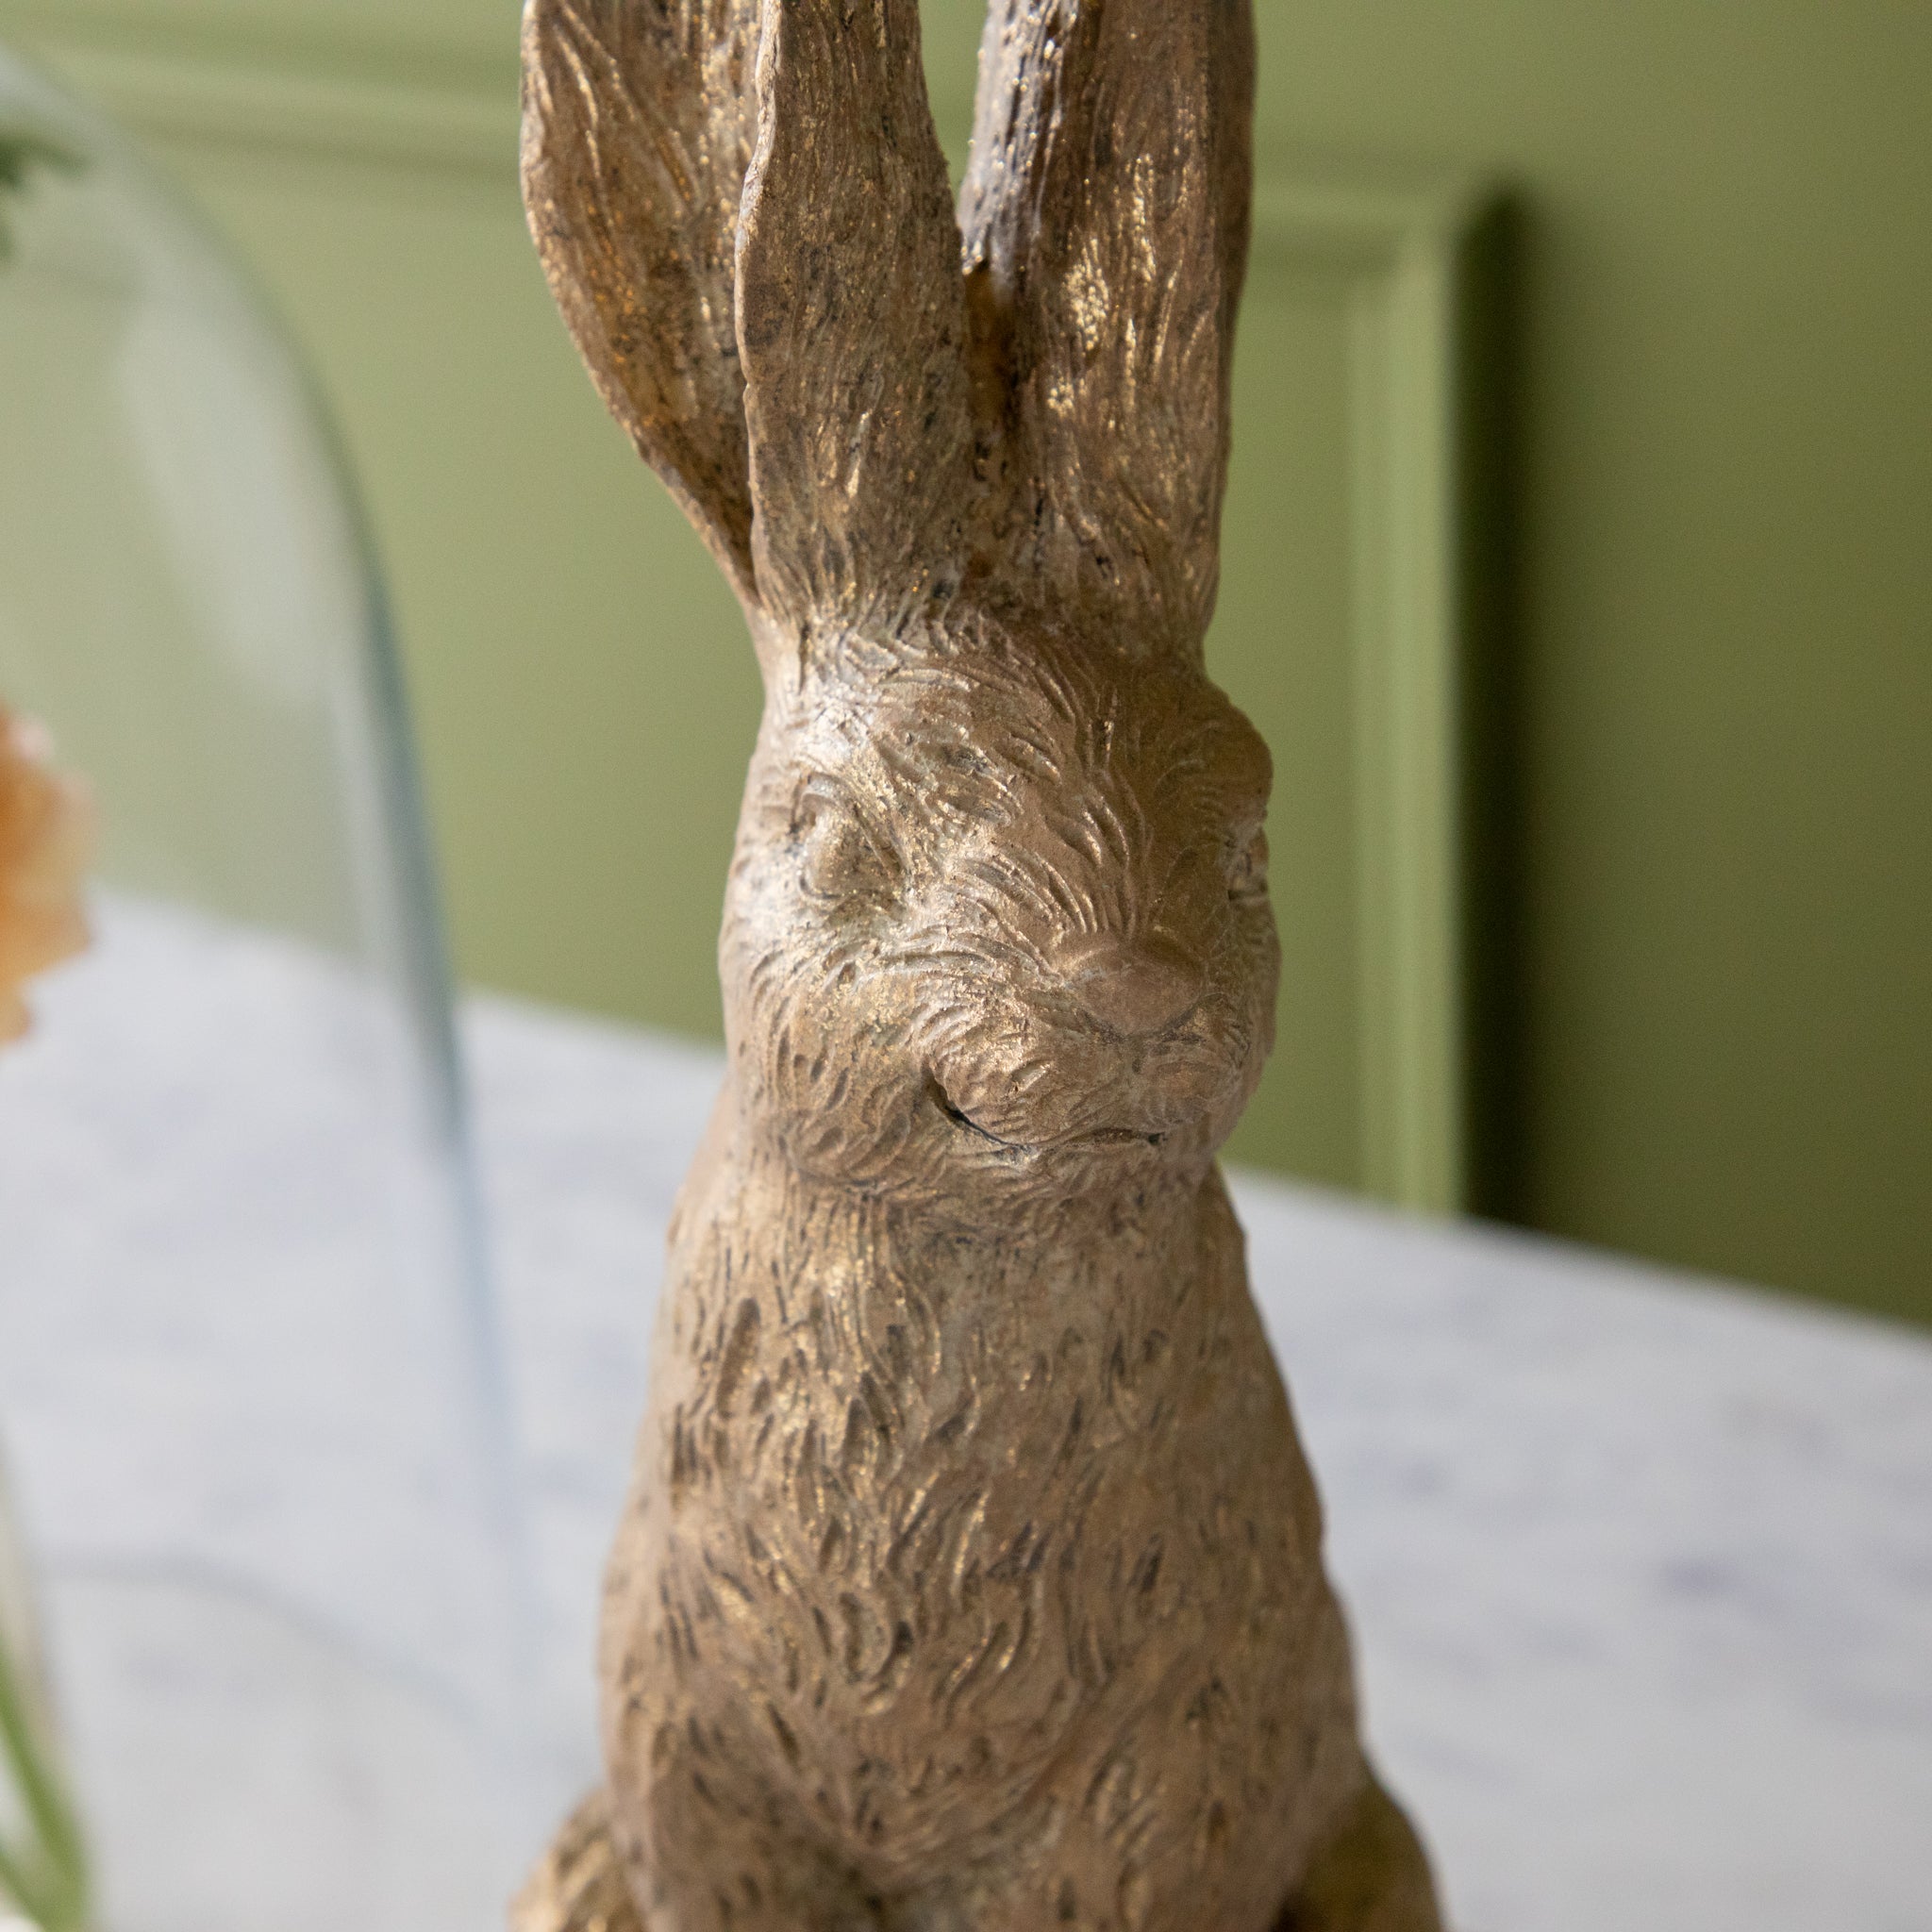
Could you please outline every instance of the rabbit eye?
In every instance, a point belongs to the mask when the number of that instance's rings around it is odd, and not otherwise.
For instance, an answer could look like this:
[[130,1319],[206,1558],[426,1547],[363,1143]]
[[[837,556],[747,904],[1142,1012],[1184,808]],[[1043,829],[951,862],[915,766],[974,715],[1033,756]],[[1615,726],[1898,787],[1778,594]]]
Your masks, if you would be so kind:
[[1237,904],[1255,904],[1265,899],[1268,893],[1269,849],[1264,827],[1257,825],[1237,836],[1231,843],[1228,872],[1229,899]]
[[897,868],[842,791],[828,784],[814,783],[802,791],[795,815],[794,831],[802,846],[804,885],[813,896],[834,903],[888,893],[896,882]]

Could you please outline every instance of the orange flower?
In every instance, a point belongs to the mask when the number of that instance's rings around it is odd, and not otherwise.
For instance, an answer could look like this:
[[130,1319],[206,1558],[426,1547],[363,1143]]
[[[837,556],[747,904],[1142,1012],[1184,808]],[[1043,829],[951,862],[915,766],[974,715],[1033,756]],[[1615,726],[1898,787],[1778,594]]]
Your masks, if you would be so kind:
[[92,846],[92,805],[85,788],[52,769],[46,733],[0,706],[0,1044],[26,1032],[29,1017],[20,993],[26,980],[85,947],[89,938],[81,899],[81,882]]

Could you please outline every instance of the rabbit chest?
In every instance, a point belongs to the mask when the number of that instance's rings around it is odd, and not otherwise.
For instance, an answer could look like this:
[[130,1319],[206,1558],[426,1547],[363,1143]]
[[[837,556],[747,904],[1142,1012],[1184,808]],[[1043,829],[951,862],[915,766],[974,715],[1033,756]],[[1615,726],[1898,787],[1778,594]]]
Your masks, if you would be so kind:
[[1340,1767],[1353,1750],[1344,1643],[1320,1565],[1320,1513],[1280,1381],[1246,1287],[1241,1238],[1217,1174],[1026,1224],[997,1239],[923,1224],[754,1162],[699,1174],[675,1239],[634,1494],[612,1563],[605,1637],[613,1779],[650,1787],[700,1732],[710,1772],[858,1857],[875,1845],[888,1887],[933,1860],[1010,1852],[1012,1839],[1055,1828],[1034,1801],[1044,1781],[1130,1813],[1154,1800],[1153,1780],[1196,1782],[1195,1802],[1165,1807],[1203,1831],[1332,1752]]

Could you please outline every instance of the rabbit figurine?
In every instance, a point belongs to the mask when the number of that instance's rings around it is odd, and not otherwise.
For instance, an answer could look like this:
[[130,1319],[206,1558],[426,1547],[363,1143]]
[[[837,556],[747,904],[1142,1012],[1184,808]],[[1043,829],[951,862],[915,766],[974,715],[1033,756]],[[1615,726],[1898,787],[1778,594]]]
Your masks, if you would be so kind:
[[1242,1239],[1215,1164],[1270,1051],[1278,957],[1266,884],[1267,750],[1203,670],[1225,466],[1231,341],[1246,245],[1253,52],[1247,0],[993,0],[972,159],[957,215],[924,92],[916,0],[529,0],[523,169],[533,230],[555,293],[605,399],[697,525],[745,608],[768,693],[732,863],[721,946],[730,1076],[675,1219],[646,1422],[608,1579],[601,1655],[607,1786],[567,1826],[514,1909],[519,1932],[1434,1932],[1440,1924],[1424,1853],[1363,1758],[1344,1624],[1323,1570],[1319,1503],[1245,1276]]

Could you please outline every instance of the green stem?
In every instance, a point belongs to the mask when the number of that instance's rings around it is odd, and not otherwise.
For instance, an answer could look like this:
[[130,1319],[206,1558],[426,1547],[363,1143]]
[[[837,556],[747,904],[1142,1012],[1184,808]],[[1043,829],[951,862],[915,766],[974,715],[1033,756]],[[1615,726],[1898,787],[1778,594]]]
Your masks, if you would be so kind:
[[27,1872],[25,1858],[9,1850],[4,1842],[0,1842],[0,1904],[10,1904],[25,1914],[38,1925],[44,1925],[48,1903],[42,1894],[42,1889]]
[[31,1831],[39,1838],[39,1857],[33,1858],[0,1842],[0,1885],[48,1932],[83,1932],[87,1915],[86,1860],[82,1836],[75,1816],[35,1739],[22,1686],[4,1640],[0,1640],[0,1761],[9,1767],[23,1801]]

